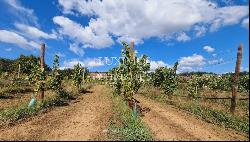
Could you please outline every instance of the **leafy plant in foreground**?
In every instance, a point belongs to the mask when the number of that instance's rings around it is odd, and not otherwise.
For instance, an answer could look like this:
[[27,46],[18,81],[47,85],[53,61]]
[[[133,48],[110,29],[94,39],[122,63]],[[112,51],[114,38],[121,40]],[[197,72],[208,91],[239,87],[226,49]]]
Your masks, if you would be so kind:
[[54,60],[52,71],[50,75],[48,80],[48,84],[49,88],[53,90],[58,94],[60,94],[60,92],[62,89],[61,85],[63,78],[63,77],[59,71],[59,56],[57,55],[55,55]]
[[122,53],[123,59],[120,59],[120,65],[117,67],[111,70],[112,77],[111,78],[112,83],[115,88],[115,92],[119,94],[123,94],[126,99],[131,101],[133,97],[145,81],[147,76],[147,71],[149,70],[150,66],[150,65],[147,61],[147,57],[148,56],[144,55],[140,58],[137,58],[134,51],[130,48],[128,46],[125,42],[123,42],[124,50],[123,48]]
[[178,85],[178,79],[176,73],[178,65],[178,62],[176,62],[173,68],[161,67],[157,68],[155,72],[156,73],[153,73],[152,81],[154,86],[157,87],[161,87],[159,88],[163,89],[164,93],[165,94],[170,97],[171,97],[176,89],[177,89]]
[[203,85],[201,77],[197,76],[198,75],[193,75],[189,81],[188,79],[188,88],[187,86],[188,92],[188,97],[190,98],[194,98],[200,96],[200,91],[203,86]]
[[36,86],[34,91],[37,93],[40,91],[44,91],[45,89],[46,76],[44,68],[40,68],[40,66],[36,64],[32,64],[31,74],[28,77],[28,78],[30,82],[30,83],[34,83],[35,85]]
[[73,86],[77,88],[79,92],[82,86],[83,76],[83,70],[80,64],[78,62],[78,64],[74,66],[72,78],[73,79],[72,82]]

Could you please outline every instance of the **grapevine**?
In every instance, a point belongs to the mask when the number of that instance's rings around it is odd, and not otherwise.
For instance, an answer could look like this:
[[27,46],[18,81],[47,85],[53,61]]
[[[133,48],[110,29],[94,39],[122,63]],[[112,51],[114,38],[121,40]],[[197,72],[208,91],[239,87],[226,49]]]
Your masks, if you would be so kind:
[[30,83],[34,83],[35,85],[36,86],[34,92],[35,90],[36,94],[40,91],[44,91],[45,89],[46,75],[44,69],[45,68],[40,68],[38,64],[32,64],[31,73],[28,78],[30,82]]
[[189,79],[187,84],[188,84],[187,90],[188,88],[188,97],[190,98],[194,98],[200,96],[200,91],[203,87],[204,85],[202,77],[198,77],[197,75],[192,75],[190,81]]
[[173,68],[161,67],[156,69],[155,73],[153,73],[152,81],[154,86],[157,87],[161,87],[159,88],[163,89],[164,93],[171,98],[171,97],[176,89],[177,89],[178,83],[176,72],[178,66],[178,62],[176,62]]
[[60,91],[62,91],[61,83],[62,83],[63,78],[60,72],[59,71],[59,56],[57,55],[55,55],[54,60],[52,71],[48,79],[48,84],[49,88],[53,90],[58,94],[60,94]]
[[147,61],[147,56],[145,55],[141,56],[143,57],[138,58],[135,56],[135,52],[129,48],[127,44],[123,41],[124,50],[123,48],[122,53],[123,59],[120,59],[120,65],[117,67],[111,70],[110,72],[112,75],[111,80],[112,84],[115,89],[115,93],[119,94],[123,94],[124,96],[127,100],[131,100],[133,99],[133,95],[135,95],[141,86],[145,81],[147,76],[147,71],[149,71],[150,65]]
[[78,92],[79,92],[82,86],[83,76],[83,70],[80,64],[78,62],[78,64],[74,66],[72,78],[73,80],[72,81],[72,85],[77,88]]

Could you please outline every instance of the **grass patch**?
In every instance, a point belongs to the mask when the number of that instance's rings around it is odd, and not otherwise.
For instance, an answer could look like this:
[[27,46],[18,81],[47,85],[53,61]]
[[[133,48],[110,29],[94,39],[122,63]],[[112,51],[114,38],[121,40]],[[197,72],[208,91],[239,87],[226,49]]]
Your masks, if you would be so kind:
[[249,121],[246,119],[242,119],[234,115],[226,113],[222,111],[204,107],[197,105],[183,105],[172,102],[167,102],[170,104],[182,109],[190,112],[200,117],[206,121],[212,123],[224,126],[224,127],[229,128],[235,129],[236,131],[243,132],[247,134],[249,134]]
[[0,111],[0,124],[6,124],[13,123],[19,120],[23,119],[36,115],[43,110],[45,110],[51,108],[55,106],[60,106],[64,105],[67,100],[71,98],[69,94],[66,92],[62,91],[62,94],[53,96],[47,98],[42,102],[37,102],[37,104],[36,105],[32,107],[28,107],[28,104],[24,104],[21,106],[17,108],[13,108],[5,109]]
[[160,91],[154,93],[155,89],[150,89],[148,88],[146,92],[145,89],[144,89],[140,91],[142,95],[153,100],[160,102],[169,104],[181,109],[185,110],[199,117],[208,122],[223,126],[227,128],[231,128],[239,132],[242,132],[246,134],[249,134],[249,118],[237,116],[224,111],[206,107],[200,105],[200,103],[196,101],[198,100],[192,102],[191,104],[190,102],[184,103],[178,102],[178,101],[174,99],[171,100],[167,100],[164,94],[160,93]]
[[36,108],[29,108],[25,106],[22,106],[18,108],[13,108],[7,109],[0,111],[0,124],[16,122],[16,121],[26,117],[31,116],[37,113],[38,111],[39,110],[35,107]]
[[[19,107],[15,107],[6,109],[0,110],[0,126],[16,122],[19,120],[20,120],[33,116],[37,115],[39,113],[54,107],[57,106],[65,106],[70,100],[74,100],[78,95],[79,97],[79,93],[75,93],[71,91],[68,91],[62,90],[56,94],[49,97],[45,98],[43,102],[39,101],[37,102],[35,106],[29,108],[27,103],[24,104]],[[86,89],[90,89],[92,87],[86,85]],[[1,98],[1,94],[0,96]]]
[[112,101],[113,99],[113,113],[109,127],[108,132],[108,138],[112,140],[127,141],[151,141],[154,139],[153,138],[149,130],[144,125],[139,116],[134,116],[132,111],[128,106],[121,96],[113,96]]
[[7,86],[9,87],[5,87],[1,89],[0,90],[0,96],[4,96],[13,94],[20,93],[33,92],[33,88],[29,87],[23,87],[11,86]]

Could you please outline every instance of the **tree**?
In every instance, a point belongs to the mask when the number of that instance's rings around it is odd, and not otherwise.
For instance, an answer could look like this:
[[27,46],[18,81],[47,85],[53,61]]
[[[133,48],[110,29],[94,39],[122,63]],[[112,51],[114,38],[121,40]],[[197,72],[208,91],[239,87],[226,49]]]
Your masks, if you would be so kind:
[[[0,72],[10,72],[8,73],[18,72],[19,64],[20,66],[20,73],[24,74],[28,74],[32,73],[32,69],[34,65],[39,65],[40,63],[40,57],[36,57],[33,55],[26,56],[21,54],[17,59],[10,59],[0,58]],[[51,71],[50,67],[46,64],[45,65],[45,71],[49,72],[50,71]]]
[[149,71],[150,65],[147,61],[147,57],[146,55],[142,55],[142,57],[138,58],[136,56],[134,51],[130,48],[128,46],[124,41],[123,44],[124,48],[122,51],[122,57],[124,57],[120,59],[120,65],[117,67],[111,70],[112,77],[111,78],[112,83],[115,88],[115,93],[119,94],[123,94],[125,98],[129,101],[133,99],[133,95],[136,94],[139,89],[143,83],[144,83],[147,76],[147,72]]
[[14,60],[2,58],[0,58],[0,73],[7,72],[12,72],[13,70],[13,66]]
[[84,73],[82,68],[80,64],[79,63],[76,65],[74,65],[73,73],[72,77],[73,81],[72,82],[73,86],[77,88],[78,92],[79,92],[82,86],[80,85],[82,85],[83,77],[83,73]]
[[55,55],[54,60],[52,71],[50,75],[48,80],[49,88],[55,91],[56,91],[57,94],[60,94],[60,91],[62,91],[61,82],[62,84],[63,77],[60,72],[59,67],[59,56],[57,55]]
[[165,94],[170,97],[172,96],[174,92],[177,88],[178,84],[177,76],[176,73],[178,65],[178,62],[176,62],[173,68],[161,67],[157,68],[155,72],[154,74],[153,72],[152,82],[153,80],[153,85],[156,87],[161,87],[159,88],[163,89],[164,93]]
[[160,87],[163,82],[164,78],[163,72],[164,68],[165,67],[158,67],[152,75],[152,82],[154,87]]
[[45,89],[46,75],[44,69],[45,68],[39,68],[41,67],[37,64],[32,64],[31,71],[31,72],[28,77],[30,82],[30,83],[35,84],[36,88],[35,86],[35,92],[38,93],[40,91],[44,91]]

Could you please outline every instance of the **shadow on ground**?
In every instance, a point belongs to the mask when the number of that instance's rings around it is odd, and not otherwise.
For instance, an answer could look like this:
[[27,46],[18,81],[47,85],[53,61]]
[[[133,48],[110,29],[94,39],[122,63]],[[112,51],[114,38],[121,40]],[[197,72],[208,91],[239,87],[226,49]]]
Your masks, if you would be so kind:
[[15,97],[11,96],[7,96],[3,95],[1,97],[0,95],[0,99],[13,99]]

